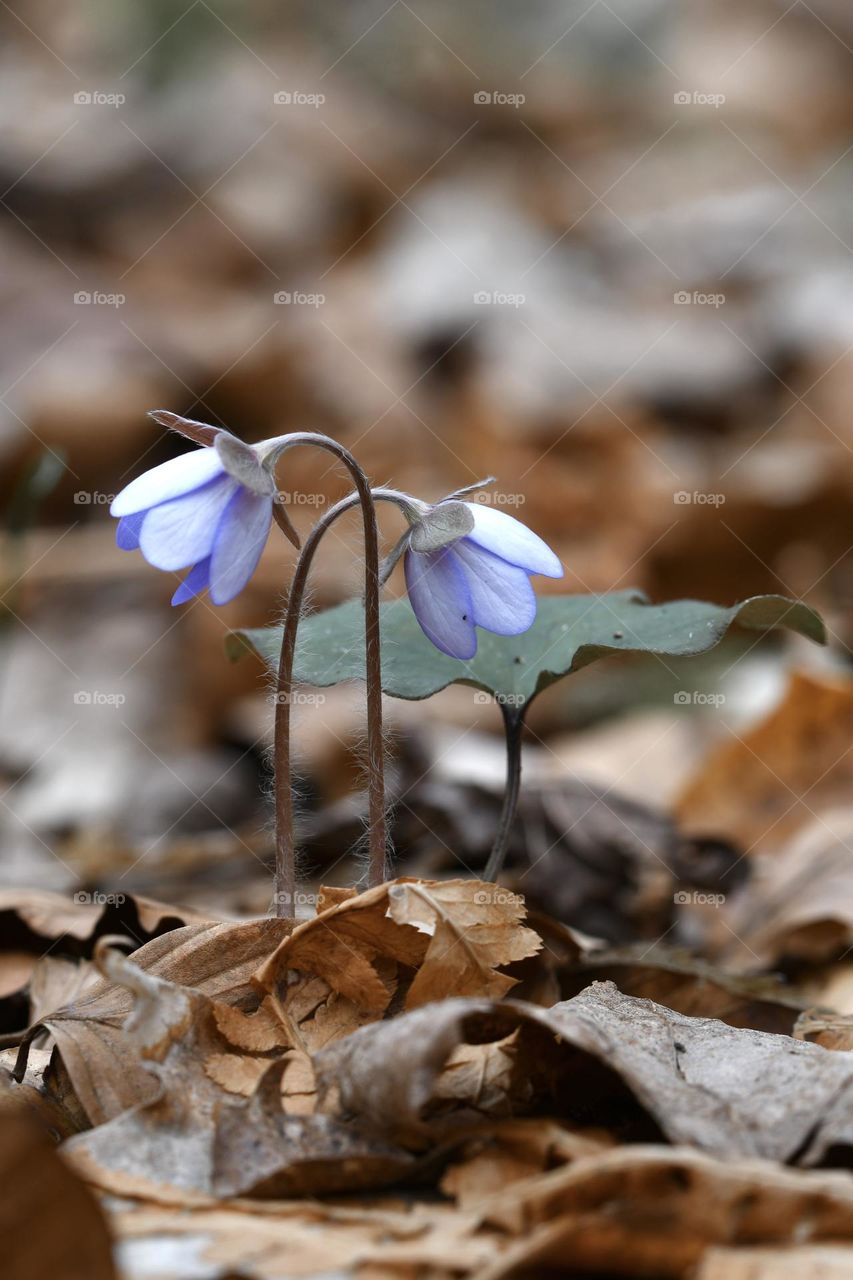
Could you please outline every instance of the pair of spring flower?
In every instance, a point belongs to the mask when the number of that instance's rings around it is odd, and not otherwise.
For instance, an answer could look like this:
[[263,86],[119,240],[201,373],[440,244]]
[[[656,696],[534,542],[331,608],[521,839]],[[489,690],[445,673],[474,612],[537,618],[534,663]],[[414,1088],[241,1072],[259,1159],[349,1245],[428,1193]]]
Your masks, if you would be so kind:
[[[279,437],[250,446],[224,430],[202,427],[208,444],[152,469],[131,482],[115,498],[110,513],[119,519],[116,542],[124,550],[139,549],[150,564],[164,571],[190,570],[171,600],[177,606],[208,590],[213,604],[224,605],[242,591],[254,573],[268,537],[278,499],[274,467],[289,437]],[[515,518],[482,504],[463,501],[464,489],[432,505],[393,490],[381,489],[374,495],[397,503],[409,526],[383,567],[383,581],[402,555],[408,596],[423,632],[440,651],[460,660],[471,659],[477,651],[476,626],[500,635],[518,635],[530,628],[536,616],[536,598],[528,575],[563,576],[561,562],[545,542]],[[154,414],[161,422],[173,415]]]

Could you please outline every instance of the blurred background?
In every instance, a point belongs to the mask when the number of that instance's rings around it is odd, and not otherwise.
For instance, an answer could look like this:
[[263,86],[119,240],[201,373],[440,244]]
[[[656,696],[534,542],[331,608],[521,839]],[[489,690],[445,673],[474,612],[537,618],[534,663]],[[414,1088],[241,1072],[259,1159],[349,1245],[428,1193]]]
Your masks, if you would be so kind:
[[[491,501],[528,523],[560,552],[572,592],[643,587],[656,601],[686,594],[727,603],[766,591],[801,597],[826,613],[833,637],[828,655],[792,639],[734,638],[701,663],[601,663],[544,695],[532,716],[512,872],[531,898],[611,940],[695,934],[698,915],[674,917],[673,886],[694,894],[743,881],[755,853],[778,853],[846,793],[853,714],[843,672],[850,638],[853,517],[853,9],[839,0],[612,0],[300,2],[176,0],[10,0],[0,8],[3,131],[0,137],[0,496],[3,512],[0,755],[0,885],[92,895],[141,893],[221,913],[266,910],[270,890],[269,689],[259,663],[227,664],[221,643],[229,627],[270,623],[280,611],[294,553],[275,531],[252,586],[228,608],[168,606],[176,582],[115,547],[109,499],[135,475],[185,448],[145,417],[160,406],[256,439],[298,428],[329,432],[355,452],[372,478],[433,499],[491,473],[499,478]],[[484,865],[499,807],[503,768],[499,716],[469,689],[453,688],[424,704],[389,703],[398,869],[463,875]],[[296,716],[307,875],[352,884],[362,823],[362,690],[339,687]],[[295,451],[281,480],[301,531],[349,486],[322,456]],[[359,591],[361,555],[356,519],[319,558],[312,603],[325,607]],[[389,544],[400,533],[392,511],[383,530]]]

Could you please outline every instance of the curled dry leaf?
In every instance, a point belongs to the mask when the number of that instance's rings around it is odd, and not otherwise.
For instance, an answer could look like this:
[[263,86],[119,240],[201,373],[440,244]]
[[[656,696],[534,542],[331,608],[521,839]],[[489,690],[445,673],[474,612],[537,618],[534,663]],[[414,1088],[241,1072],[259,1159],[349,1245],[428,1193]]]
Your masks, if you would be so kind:
[[[125,1022],[133,1006],[133,997],[127,986],[104,978],[74,1002],[44,1016],[26,1035],[32,1038],[38,1028],[46,1028],[54,1038],[62,1066],[90,1124],[102,1124],[132,1107],[153,1099],[157,1088],[147,1067],[130,1048]],[[257,998],[249,981],[253,969],[291,926],[290,922],[264,919],[243,924],[212,924],[190,925],[156,938],[134,953],[134,970],[180,987],[188,987],[229,1004]]]
[[[291,1052],[272,1063],[253,1054],[230,1053],[222,1028],[239,1039],[270,1044],[273,1040],[267,1009],[251,1017],[234,1018],[231,1010],[197,990],[175,984],[142,969],[116,951],[105,950],[99,958],[107,978],[130,991],[134,1004],[124,1026],[125,1055],[135,1054],[151,1085],[148,1094],[132,1108],[72,1139],[65,1147],[76,1168],[95,1184],[122,1194],[139,1194],[193,1203],[210,1196],[242,1194],[267,1195],[342,1190],[383,1185],[410,1171],[414,1158],[332,1117],[284,1115],[281,1076],[290,1067]],[[235,1103],[232,1096],[255,1089],[248,1104]]]
[[429,939],[412,928],[398,926],[387,914],[389,884],[383,884],[362,894],[337,900],[328,910],[297,926],[258,969],[255,980],[261,989],[276,993],[290,971],[322,978],[330,989],[348,998],[367,1012],[380,1016],[388,1006],[394,990],[394,981],[381,977],[375,962],[379,959],[416,969],[426,952]]
[[[436,1083],[458,1045],[496,1042],[518,1028],[511,1077],[500,1104],[518,1110],[546,1104],[550,1112],[605,1123],[608,1113],[620,1126],[632,1121],[625,1095],[674,1143],[685,1143],[723,1158],[760,1157],[818,1163],[833,1149],[853,1145],[853,1059],[784,1036],[733,1028],[716,1020],[690,1018],[651,1002],[622,995],[611,983],[595,983],[577,997],[546,1010],[516,1002],[446,1000],[364,1028],[316,1056],[315,1065],[323,1104],[362,1121],[371,1130],[406,1142],[423,1143],[435,1118]],[[483,1100],[471,1096],[464,1100],[472,1108]]]
[[294,972],[321,977],[330,988],[370,1015],[383,1016],[402,981],[408,986],[406,1005],[410,1008],[441,995],[474,994],[501,996],[517,982],[497,969],[536,954],[542,943],[537,934],[519,924],[525,913],[523,899],[495,885],[474,881],[430,881],[399,879],[356,896],[336,896],[329,909],[294,929],[256,974],[258,986],[284,996],[286,975]]
[[501,998],[516,984],[516,979],[498,972],[499,968],[530,957],[542,947],[542,941],[534,931],[520,924],[526,913],[524,898],[496,885],[467,881],[425,883],[412,880],[393,883],[388,890],[388,910],[392,919],[402,925],[410,925],[432,935],[418,972],[406,995],[405,1008],[412,1009],[448,995]]

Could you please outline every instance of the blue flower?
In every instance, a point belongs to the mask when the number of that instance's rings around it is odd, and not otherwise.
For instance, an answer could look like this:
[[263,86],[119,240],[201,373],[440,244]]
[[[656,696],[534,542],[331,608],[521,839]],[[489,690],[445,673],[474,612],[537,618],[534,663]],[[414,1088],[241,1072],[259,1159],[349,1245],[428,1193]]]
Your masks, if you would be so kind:
[[116,544],[125,551],[139,549],[150,564],[165,571],[190,570],[172,598],[172,605],[184,603],[208,588],[213,604],[224,605],[242,591],[253,574],[268,537],[276,494],[274,478],[262,461],[268,444],[252,447],[224,431],[216,431],[212,444],[192,451],[147,471],[124,488],[112,503],[111,514],[119,519]]
[[407,534],[404,570],[409,599],[422,630],[438,649],[456,659],[471,659],[477,651],[476,625],[499,635],[518,635],[529,629],[536,617],[536,597],[528,575],[539,574],[559,579],[564,573],[559,559],[544,541],[513,517],[478,503],[465,503],[452,498],[427,509]]

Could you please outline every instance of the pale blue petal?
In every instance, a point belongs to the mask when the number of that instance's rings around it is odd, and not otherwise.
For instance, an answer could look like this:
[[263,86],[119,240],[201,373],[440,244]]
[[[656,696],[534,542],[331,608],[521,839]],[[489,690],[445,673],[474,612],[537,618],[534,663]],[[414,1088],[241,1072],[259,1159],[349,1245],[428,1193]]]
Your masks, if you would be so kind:
[[521,634],[529,629],[536,617],[536,597],[526,571],[503,560],[464,537],[453,544],[453,553],[461,562],[466,575],[473,607],[473,619],[476,624],[496,634],[509,636]]
[[563,576],[563,568],[559,559],[543,540],[512,516],[483,504],[467,503],[475,520],[474,529],[465,536],[480,546],[514,565],[521,567],[528,572],[558,578]]
[[182,604],[193,598],[209,587],[209,580],[210,558],[208,557],[195,565],[173,595],[171,602],[173,606]]
[[211,552],[218,525],[224,510],[238,487],[236,481],[224,474],[202,488],[154,508],[148,513],[143,523],[140,538],[140,550],[151,565],[164,570],[176,570],[188,567],[207,557]]
[[451,548],[446,547],[433,552],[419,553],[407,550],[404,566],[408,595],[417,619],[425,634],[438,649],[454,658],[467,659],[475,656],[477,645],[471,597],[465,573]]
[[139,546],[139,538],[142,524],[148,511],[141,511],[132,515],[123,517],[119,521],[116,530],[116,542],[118,547],[123,550],[136,550]]
[[124,488],[115,498],[110,509],[112,516],[119,517],[130,515],[172,500],[205,485],[225,471],[215,448],[203,447],[168,461],[144,473]]
[[210,565],[210,594],[212,602],[217,605],[225,604],[241,592],[254,572],[267,540],[272,519],[272,497],[256,494],[240,486],[223,514],[215,536]]

